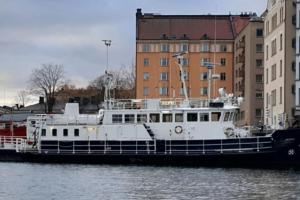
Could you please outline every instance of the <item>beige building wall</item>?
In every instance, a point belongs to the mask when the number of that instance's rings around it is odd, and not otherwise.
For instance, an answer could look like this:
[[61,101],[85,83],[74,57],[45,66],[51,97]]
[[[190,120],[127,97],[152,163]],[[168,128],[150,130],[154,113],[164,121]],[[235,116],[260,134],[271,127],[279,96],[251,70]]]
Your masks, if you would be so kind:
[[258,125],[263,122],[263,58],[264,60],[263,45],[264,40],[263,37],[263,31],[264,25],[262,19],[257,17],[253,17],[250,21],[248,25],[243,29],[237,37],[235,41],[235,48],[234,83],[234,90],[235,96],[240,96],[245,98],[241,106],[237,121],[237,124],[241,126],[250,125]]
[[295,14],[295,0],[269,0],[264,22],[265,26],[265,73],[264,77],[265,87],[265,123],[275,128],[280,128],[287,127],[291,124],[293,117],[293,111],[295,104],[295,98],[293,92],[294,76],[293,66],[295,63],[295,26],[293,22]]
[[[208,77],[203,74],[208,72],[207,67],[203,66],[203,61],[217,62],[217,64],[213,72],[220,75],[223,74],[222,79],[213,81],[212,88],[212,93],[211,97],[215,98],[219,96],[218,89],[222,87],[226,89],[227,92],[232,93],[233,89],[233,41],[223,40],[218,40],[216,43],[216,51],[214,41],[208,40],[189,41],[167,40],[139,40],[137,43],[136,59],[137,65],[137,89],[136,93],[138,98],[183,98],[182,87],[180,79],[180,71],[173,56],[176,53],[181,51],[180,47],[184,44],[188,45],[188,53],[184,56],[187,61],[187,65],[184,65],[183,69],[186,74],[186,85],[188,89],[189,98],[202,98],[206,99],[208,96]],[[169,50],[166,52],[161,52],[162,45],[168,45]],[[167,59],[169,63],[165,66],[161,65],[161,59]],[[205,45],[209,46],[208,50],[203,51]],[[164,80],[162,78],[162,73],[167,74]],[[146,53],[145,50],[145,45],[149,45]],[[164,92],[162,88],[166,88]]]

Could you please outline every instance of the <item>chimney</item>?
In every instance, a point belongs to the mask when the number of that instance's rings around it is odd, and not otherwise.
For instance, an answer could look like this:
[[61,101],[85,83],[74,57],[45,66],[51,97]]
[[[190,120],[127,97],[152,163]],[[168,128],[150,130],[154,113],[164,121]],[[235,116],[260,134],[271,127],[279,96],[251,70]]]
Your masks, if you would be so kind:
[[136,39],[140,38],[139,37],[139,22],[142,17],[142,9],[140,8],[138,8],[136,14]]
[[44,97],[39,97],[39,104],[44,104]]
[[138,8],[136,14],[136,19],[140,19],[142,15],[142,9],[140,8]]

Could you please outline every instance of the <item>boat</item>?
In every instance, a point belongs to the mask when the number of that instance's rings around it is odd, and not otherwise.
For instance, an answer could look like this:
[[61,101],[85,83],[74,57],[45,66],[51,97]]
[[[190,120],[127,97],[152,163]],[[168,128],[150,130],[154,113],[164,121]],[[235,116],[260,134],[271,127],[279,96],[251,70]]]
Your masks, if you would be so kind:
[[[27,139],[17,139],[16,146],[16,154],[21,157],[23,161],[34,162],[79,163],[149,164],[166,165],[218,166],[273,167],[295,167],[300,166],[300,129],[276,130],[267,135],[253,136],[248,130],[235,126],[234,122],[236,114],[242,99],[226,93],[224,89],[219,89],[220,96],[215,100],[203,99],[190,99],[187,94],[183,75],[181,72],[181,77],[185,98],[181,99],[150,99],[116,100],[109,97],[110,88],[112,77],[107,72],[107,82],[105,90],[106,98],[103,107],[97,114],[80,114],[78,103],[67,103],[63,114],[50,114],[31,116],[27,118]],[[182,60],[185,53],[175,54],[179,68],[182,72]]]

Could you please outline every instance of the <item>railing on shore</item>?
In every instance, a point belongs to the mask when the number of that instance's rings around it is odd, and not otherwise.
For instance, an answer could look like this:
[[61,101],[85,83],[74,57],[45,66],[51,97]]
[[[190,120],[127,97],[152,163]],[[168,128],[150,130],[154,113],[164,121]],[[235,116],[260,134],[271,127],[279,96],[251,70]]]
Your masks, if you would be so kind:
[[20,142],[20,139],[24,139],[26,137],[14,136],[0,136],[0,150],[3,149],[9,149],[13,150],[16,149],[17,144]]
[[61,141],[57,140],[53,141],[41,141],[40,145],[33,148],[25,139],[20,139],[16,147],[17,152],[34,152],[44,154],[115,154],[120,154],[129,155],[138,154],[142,155],[153,154],[172,154],[176,155],[189,154],[221,154],[232,153],[255,152],[264,151],[272,149],[272,141],[271,137],[257,137],[253,138],[242,138],[218,140],[182,140],[178,141],[174,140],[162,140],[140,141]]

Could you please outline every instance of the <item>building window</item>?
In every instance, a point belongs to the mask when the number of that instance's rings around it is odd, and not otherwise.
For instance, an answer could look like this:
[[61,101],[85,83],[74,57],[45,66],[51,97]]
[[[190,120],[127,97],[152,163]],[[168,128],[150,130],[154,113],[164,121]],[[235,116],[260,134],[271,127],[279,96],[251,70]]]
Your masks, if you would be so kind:
[[256,36],[259,37],[263,37],[263,29],[257,29],[256,32]]
[[227,52],[227,45],[226,44],[222,44],[221,46],[220,44],[220,52]]
[[294,48],[296,48],[296,39],[294,37],[292,40],[292,48],[296,49]]
[[280,60],[280,70],[279,77],[282,77],[282,60]]
[[271,91],[271,104],[272,106],[276,106],[276,90],[277,89]]
[[159,88],[159,94],[162,96],[167,96],[168,94],[168,88],[166,87],[163,87]]
[[283,7],[281,7],[280,10],[280,23],[284,22],[283,21]]
[[268,80],[268,74],[269,70],[267,68],[266,70],[266,74],[265,75],[266,79],[266,83],[267,85],[269,81]]
[[256,67],[258,68],[262,68],[263,66],[263,60],[261,59],[257,59],[256,62]]
[[269,21],[267,21],[265,27],[266,25],[266,34],[268,35],[270,32],[269,25]]
[[296,64],[294,60],[292,63],[292,71],[295,72],[296,70]]
[[256,83],[263,83],[263,75],[259,74],[257,75],[256,76]]
[[161,44],[161,52],[169,52],[169,44]]
[[292,18],[292,24],[295,25],[296,25],[296,15],[293,15]]
[[208,88],[206,87],[204,87],[200,89],[200,92],[201,96],[207,96],[208,94]]
[[63,136],[66,137],[68,136],[68,129],[63,129]]
[[75,137],[79,137],[79,129],[74,129],[74,135]]
[[189,50],[188,46],[189,48],[188,44],[181,44],[180,47],[180,51],[183,52],[188,52]]
[[112,123],[122,123],[122,114],[113,114],[112,117]]
[[163,67],[165,67],[169,66],[169,59],[167,58],[162,58],[160,61],[160,65]]
[[[268,49],[268,45],[266,45],[266,60],[268,60],[269,56],[269,54],[268,51],[269,53]],[[257,48],[256,49],[257,51]]]
[[45,137],[46,135],[46,129],[42,129],[41,134],[42,137]]
[[257,118],[263,117],[262,116],[262,109],[256,109],[255,112],[257,114],[255,114]]
[[211,65],[211,59],[209,58],[202,58],[200,65],[204,67],[208,67],[206,66]]
[[282,92],[282,87],[280,87],[280,95],[279,104],[282,104],[282,94],[283,90]]
[[280,52],[283,48],[283,34],[280,34]]
[[162,72],[160,75],[160,80],[163,81],[167,81],[168,79],[168,73],[166,72]]
[[189,62],[188,63],[188,59],[187,58],[183,58],[182,61],[182,66],[187,67]]
[[208,72],[203,72],[202,74],[201,72],[200,79],[203,80],[207,80],[208,78]]
[[275,55],[277,51],[276,44],[276,39],[274,39],[271,44],[271,55],[274,56]]
[[293,95],[295,95],[296,89],[295,84],[294,84],[291,86],[291,90],[293,91],[291,91]]
[[149,66],[150,65],[149,58],[144,58],[144,66]]
[[209,52],[210,50],[210,48],[209,43],[203,43],[201,46],[201,52]]
[[125,123],[134,123],[135,121],[135,115],[133,114],[125,114],[124,119],[125,117]]
[[220,80],[225,81],[226,79],[226,73],[220,73]]
[[277,13],[273,15],[272,18],[272,25],[271,23],[272,27],[272,32],[277,26]]
[[187,81],[189,80],[189,72],[185,71],[183,73],[184,80]]
[[56,137],[57,135],[57,129],[52,129],[52,136]]
[[256,47],[256,52],[259,53],[263,52],[263,45],[261,44],[257,44]]
[[142,51],[145,52],[150,52],[150,44],[143,44],[142,47]]
[[256,91],[256,98],[259,99],[263,99],[263,91]]
[[148,96],[149,94],[149,88],[148,87],[144,87],[143,90],[143,94],[144,96]]
[[226,64],[226,58],[221,58],[221,66],[225,66]]
[[144,80],[149,80],[150,76],[148,72],[144,72],[143,77]]
[[276,79],[276,64],[274,64],[273,66],[272,64],[271,71],[271,81],[277,80]]

